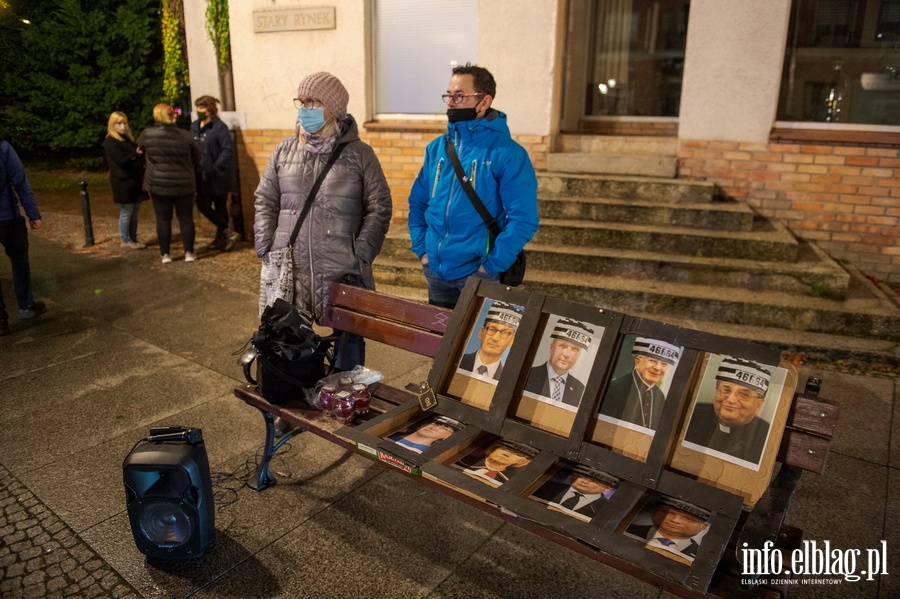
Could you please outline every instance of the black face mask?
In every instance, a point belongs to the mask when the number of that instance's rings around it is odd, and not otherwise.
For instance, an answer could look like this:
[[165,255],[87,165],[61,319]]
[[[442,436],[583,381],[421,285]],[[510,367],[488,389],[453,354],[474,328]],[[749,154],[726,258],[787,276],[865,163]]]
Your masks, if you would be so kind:
[[447,113],[448,121],[451,123],[475,120],[477,116],[477,112],[476,108],[448,108]]
[[451,123],[475,120],[477,117],[478,107],[481,103],[481,99],[473,108],[448,108],[447,111],[448,121]]

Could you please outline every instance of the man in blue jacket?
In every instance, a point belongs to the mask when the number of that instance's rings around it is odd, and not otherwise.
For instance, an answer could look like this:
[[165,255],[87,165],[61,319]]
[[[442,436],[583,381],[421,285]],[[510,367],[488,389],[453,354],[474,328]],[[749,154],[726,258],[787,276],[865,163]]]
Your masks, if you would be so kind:
[[[25,168],[11,144],[5,141],[0,141],[0,243],[11,261],[14,292],[19,308],[18,315],[21,320],[34,318],[46,310],[45,303],[33,299],[28,247],[28,237],[25,219],[21,215],[19,204],[24,208],[31,228],[38,229],[42,226],[41,216],[25,172]],[[7,313],[1,289],[0,291],[0,336],[7,335],[10,331]]]
[[446,135],[434,140],[427,147],[424,163],[409,195],[409,227],[413,250],[421,261],[429,289],[429,303],[453,309],[468,276],[495,281],[511,266],[522,249],[538,230],[537,197],[537,181],[534,169],[524,148],[511,139],[505,114],[490,107],[497,91],[494,78],[486,68],[468,65],[454,68],[444,100],[448,105],[448,133],[468,179],[490,214],[494,216],[502,232],[494,239],[458,180],[446,148]]

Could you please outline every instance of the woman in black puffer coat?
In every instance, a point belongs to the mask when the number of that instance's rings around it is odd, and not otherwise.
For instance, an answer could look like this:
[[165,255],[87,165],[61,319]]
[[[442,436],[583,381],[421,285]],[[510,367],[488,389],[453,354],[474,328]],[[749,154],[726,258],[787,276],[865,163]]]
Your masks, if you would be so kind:
[[138,145],[146,160],[146,169],[142,188],[150,194],[156,215],[157,233],[163,265],[171,262],[172,217],[173,207],[177,216],[185,252],[184,257],[185,262],[195,262],[194,244],[195,230],[193,219],[193,208],[200,168],[201,155],[199,146],[189,133],[176,127],[174,109],[165,103],[154,106],[153,115],[158,126],[145,129],[138,139]]

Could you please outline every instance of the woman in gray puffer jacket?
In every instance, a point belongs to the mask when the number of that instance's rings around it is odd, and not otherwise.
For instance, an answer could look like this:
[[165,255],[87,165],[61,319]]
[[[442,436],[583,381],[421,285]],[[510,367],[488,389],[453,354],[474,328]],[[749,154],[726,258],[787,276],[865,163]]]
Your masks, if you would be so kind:
[[[311,313],[321,323],[330,283],[346,278],[357,281],[369,289],[375,288],[371,265],[380,250],[389,227],[392,210],[391,194],[380,164],[371,147],[359,140],[357,125],[352,116],[347,114],[348,92],[337,78],[328,73],[319,72],[302,79],[298,89],[298,134],[279,143],[272,154],[255,194],[254,246],[259,257],[286,246],[313,184],[335,148],[340,144],[346,144],[341,154],[325,178],[301,227],[293,251],[294,305]],[[364,363],[364,345],[361,337],[343,333],[336,345],[336,367],[347,371]]]

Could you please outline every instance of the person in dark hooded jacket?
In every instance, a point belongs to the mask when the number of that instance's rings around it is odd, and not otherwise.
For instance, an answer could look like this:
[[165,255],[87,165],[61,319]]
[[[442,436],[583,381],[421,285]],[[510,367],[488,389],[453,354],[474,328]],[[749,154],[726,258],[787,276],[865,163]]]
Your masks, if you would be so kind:
[[[285,248],[315,180],[338,144],[347,144],[325,178],[299,231],[293,250],[294,305],[312,314],[317,322],[321,322],[330,285],[337,280],[353,281],[369,289],[375,288],[372,265],[383,244],[392,214],[391,194],[381,166],[372,148],[359,139],[357,125],[352,115],[347,114],[349,94],[337,77],[324,71],[307,76],[300,82],[295,103],[298,108],[297,134],[279,143],[270,158],[255,194],[254,242],[257,253],[261,258],[269,252]],[[365,362],[364,342],[360,336],[342,333],[336,344],[336,367],[348,371]],[[264,308],[265,295],[261,293],[260,314]]]
[[234,152],[231,134],[227,126],[218,116],[218,99],[205,94],[195,101],[198,119],[191,124],[191,134],[200,145],[202,157],[201,161],[202,169],[197,196],[197,206],[199,211],[212,223],[216,226],[216,237],[205,249],[229,251],[240,237],[238,233],[229,229],[228,194],[234,191]]
[[125,113],[116,110],[109,116],[107,133],[103,146],[109,169],[109,177],[114,202],[120,204],[119,231],[122,246],[129,249],[144,249],[146,245],[138,241],[137,237],[139,205],[147,197],[142,189],[144,166],[143,158],[136,152],[136,145]]

